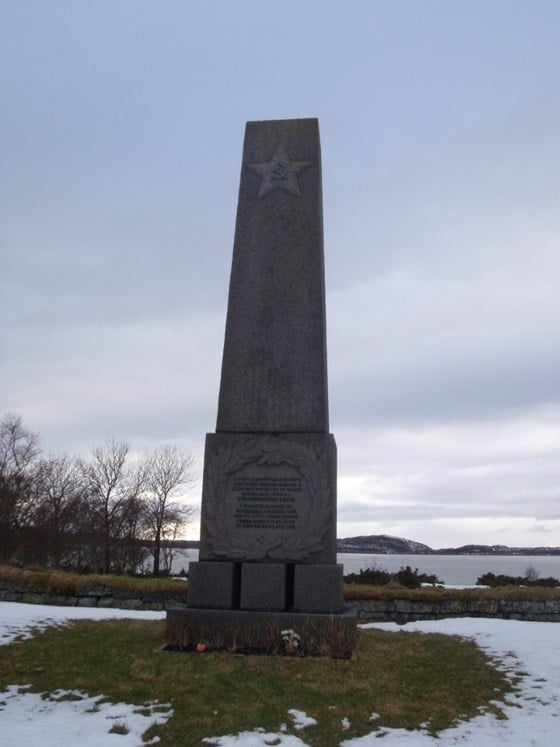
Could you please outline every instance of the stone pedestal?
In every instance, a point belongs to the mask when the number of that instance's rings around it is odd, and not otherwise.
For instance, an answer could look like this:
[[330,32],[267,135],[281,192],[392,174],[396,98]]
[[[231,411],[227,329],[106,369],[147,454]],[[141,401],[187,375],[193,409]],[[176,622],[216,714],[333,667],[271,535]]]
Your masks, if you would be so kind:
[[[333,658],[351,658],[356,647],[357,627],[356,613],[353,607],[348,606],[339,613],[331,615],[322,614],[233,610],[226,613],[220,610],[172,609],[168,611],[166,623],[166,650],[193,651],[200,642],[209,650],[216,649],[231,653],[263,653],[271,655],[296,655],[327,656]],[[290,647],[282,633],[286,631],[292,631],[298,635],[298,647]]]

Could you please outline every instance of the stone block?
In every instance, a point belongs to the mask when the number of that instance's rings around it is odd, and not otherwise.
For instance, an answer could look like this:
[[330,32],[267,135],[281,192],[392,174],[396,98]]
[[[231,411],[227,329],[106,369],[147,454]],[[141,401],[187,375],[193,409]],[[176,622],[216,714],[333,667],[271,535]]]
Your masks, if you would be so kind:
[[122,599],[118,605],[120,609],[133,610],[143,610],[143,600],[139,598],[130,598],[128,599]]
[[23,592],[21,600],[23,603],[38,604],[46,604],[45,600],[46,594],[43,592]]
[[54,605],[61,606],[77,606],[78,601],[78,597],[74,596],[60,595],[54,595],[49,603]]
[[237,589],[236,591],[237,579],[236,564],[228,562],[201,562],[190,563],[189,570],[188,603],[189,608],[216,609],[232,609],[236,604]]
[[294,602],[293,607],[294,611],[323,612],[339,613],[343,607],[343,565],[296,565],[294,569]]
[[[147,611],[160,611],[163,609],[165,609],[162,602],[153,601],[149,601],[143,600],[142,603],[142,610]],[[176,607],[180,605],[174,604],[173,606]]]
[[170,599],[163,603],[160,609],[168,610],[174,608],[180,609],[184,609],[188,607],[188,605],[185,601]]
[[336,564],[336,444],[332,435],[315,433],[263,434],[218,433],[207,435],[206,440],[202,503],[200,561],[216,560],[250,562]]
[[93,587],[85,588],[80,591],[80,596],[90,596],[99,597],[106,596],[111,594],[111,589],[107,587],[103,586]]
[[268,564],[244,563],[241,569],[241,587],[240,608],[244,610],[284,610],[286,605],[286,577],[287,567],[283,564]]
[[395,612],[407,615],[432,615],[438,611],[436,606],[431,602],[424,602],[413,600],[402,599],[400,600],[395,600]]
[[489,599],[482,599],[478,600],[470,600],[465,605],[467,612],[470,614],[495,616],[498,611],[498,604],[497,600]]
[[88,597],[78,597],[77,606],[80,607],[97,607],[97,598],[92,597]]
[[[166,649],[171,650],[193,651],[198,643],[204,642],[209,650],[218,650],[234,653],[296,654],[340,658],[351,658],[356,646],[357,629],[355,609],[348,605],[340,615],[268,611],[188,609],[172,609],[167,611],[166,632]],[[300,636],[300,646],[296,651],[288,649],[282,635],[282,630],[291,629]]]

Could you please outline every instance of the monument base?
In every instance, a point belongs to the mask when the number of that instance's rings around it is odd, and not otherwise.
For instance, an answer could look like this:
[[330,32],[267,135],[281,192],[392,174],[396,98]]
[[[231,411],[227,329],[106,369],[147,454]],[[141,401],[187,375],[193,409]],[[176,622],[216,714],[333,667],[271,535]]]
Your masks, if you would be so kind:
[[346,605],[341,614],[332,614],[203,609],[171,609],[167,611],[166,630],[166,650],[193,651],[200,644],[204,645],[206,650],[217,650],[233,653],[315,656],[350,659],[355,651],[357,635],[357,621],[355,609],[350,605]]
[[200,561],[189,563],[188,607],[192,609],[212,609],[318,613],[337,614],[343,612],[343,568],[342,564],[318,565],[297,565],[282,563],[244,563]]

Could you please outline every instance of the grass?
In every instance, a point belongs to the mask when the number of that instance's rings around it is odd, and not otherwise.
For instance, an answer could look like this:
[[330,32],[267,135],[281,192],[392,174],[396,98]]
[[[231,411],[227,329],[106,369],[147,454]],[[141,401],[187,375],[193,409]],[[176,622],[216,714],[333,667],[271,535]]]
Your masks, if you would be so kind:
[[[18,589],[36,589],[54,594],[71,596],[83,590],[95,587],[102,587],[115,590],[141,593],[186,592],[187,583],[170,578],[142,578],[138,577],[94,574],[85,575],[40,569],[21,569],[9,566],[0,566],[0,581],[9,581]],[[402,599],[431,602],[450,600],[478,600],[491,599],[541,601],[560,599],[560,588],[510,586],[499,588],[448,589],[437,587],[410,589],[392,584],[381,586],[373,586],[345,583],[344,588],[344,596],[346,600],[387,600]]]
[[420,589],[410,589],[390,584],[383,586],[371,586],[355,584],[344,584],[344,596],[346,600],[378,600],[389,601],[397,599],[425,602],[439,602],[449,600],[463,600],[467,601],[484,600],[508,600],[531,601],[543,601],[560,599],[560,588],[540,587],[525,587],[511,586],[491,588],[447,589],[441,587],[427,587]]
[[37,590],[65,596],[72,596],[84,590],[99,587],[115,590],[135,592],[139,593],[184,592],[186,588],[186,583],[170,578],[148,578],[102,574],[80,574],[54,570],[48,570],[39,568],[23,569],[2,565],[0,569],[0,580],[11,582],[16,588]]
[[[32,690],[42,692],[68,688],[138,705],[154,699],[173,706],[175,715],[164,727],[151,727],[146,736],[160,735],[162,747],[201,746],[203,738],[262,728],[276,733],[283,722],[294,734],[287,711],[293,707],[305,711],[319,722],[305,731],[303,740],[313,747],[335,747],[344,739],[370,733],[377,725],[415,729],[427,721],[433,734],[463,719],[478,715],[481,706],[501,715],[497,707],[488,703],[500,701],[513,686],[490,662],[473,642],[445,635],[397,634],[373,630],[361,631],[356,659],[349,661],[313,658],[250,656],[237,656],[219,653],[163,653],[164,622],[129,621],[81,622],[39,634],[35,638],[0,647],[0,692],[9,684],[32,684]],[[342,730],[341,719],[348,718],[351,728]],[[373,711],[381,715],[374,725],[369,719]]]

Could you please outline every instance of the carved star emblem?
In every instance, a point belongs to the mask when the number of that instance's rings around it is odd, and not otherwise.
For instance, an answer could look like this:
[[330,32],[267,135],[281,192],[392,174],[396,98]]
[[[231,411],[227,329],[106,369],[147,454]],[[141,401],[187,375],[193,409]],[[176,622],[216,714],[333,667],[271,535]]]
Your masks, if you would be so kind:
[[291,194],[300,197],[301,193],[297,176],[305,169],[311,165],[312,161],[294,161],[289,157],[283,144],[281,142],[277,147],[270,161],[266,162],[248,164],[249,169],[261,177],[261,181],[257,198],[259,199],[272,191],[276,189],[281,189]]

